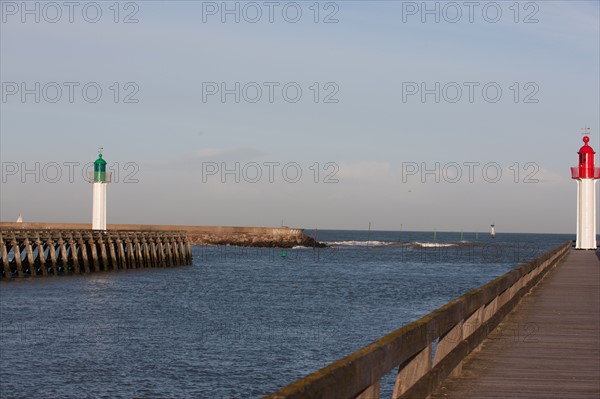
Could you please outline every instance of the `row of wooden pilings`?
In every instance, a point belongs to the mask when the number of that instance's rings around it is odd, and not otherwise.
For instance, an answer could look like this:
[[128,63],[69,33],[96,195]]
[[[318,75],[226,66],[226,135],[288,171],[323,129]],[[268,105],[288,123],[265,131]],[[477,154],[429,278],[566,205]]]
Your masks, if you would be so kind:
[[191,245],[185,232],[175,231],[71,230],[4,230],[0,231],[2,267],[2,279],[9,279],[14,277],[63,275],[145,268],[170,267],[181,265],[190,265],[192,261]]

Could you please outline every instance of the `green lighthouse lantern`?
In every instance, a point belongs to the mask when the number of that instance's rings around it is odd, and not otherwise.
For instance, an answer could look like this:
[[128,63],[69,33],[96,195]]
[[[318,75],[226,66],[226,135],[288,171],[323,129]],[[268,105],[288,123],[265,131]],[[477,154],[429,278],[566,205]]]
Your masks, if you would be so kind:
[[96,182],[105,182],[107,181],[106,177],[106,166],[107,162],[102,158],[102,153],[99,153],[99,157],[98,158],[94,163],[94,177],[93,181]]

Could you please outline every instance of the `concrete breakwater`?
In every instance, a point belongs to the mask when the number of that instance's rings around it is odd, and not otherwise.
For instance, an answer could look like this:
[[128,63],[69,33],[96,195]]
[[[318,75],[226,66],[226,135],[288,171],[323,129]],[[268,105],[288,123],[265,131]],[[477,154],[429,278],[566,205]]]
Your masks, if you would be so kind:
[[[326,245],[316,242],[313,238],[306,235],[302,229],[283,227],[272,228],[268,227],[244,227],[222,226],[198,226],[164,225],[113,224],[108,224],[107,229],[113,231],[144,231],[151,232],[178,231],[186,233],[188,242],[192,245],[229,245],[259,247],[272,247],[291,248],[295,246],[322,247]],[[30,223],[0,222],[0,230],[11,229],[26,229],[43,230],[48,229],[61,230],[65,229],[72,230],[91,230],[91,224],[60,223]]]

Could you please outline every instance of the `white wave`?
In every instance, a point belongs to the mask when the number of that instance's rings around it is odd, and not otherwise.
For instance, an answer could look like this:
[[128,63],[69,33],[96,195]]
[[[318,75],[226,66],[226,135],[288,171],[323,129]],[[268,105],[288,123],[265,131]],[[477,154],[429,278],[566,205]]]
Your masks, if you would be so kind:
[[413,245],[420,247],[426,248],[445,247],[450,247],[455,246],[458,244],[452,243],[442,243],[424,242],[414,242]]
[[373,241],[335,241],[331,242],[326,242],[324,243],[330,246],[383,246],[393,244],[393,242]]
[[299,245],[297,246],[292,247],[292,249],[308,249],[313,247],[308,247]]

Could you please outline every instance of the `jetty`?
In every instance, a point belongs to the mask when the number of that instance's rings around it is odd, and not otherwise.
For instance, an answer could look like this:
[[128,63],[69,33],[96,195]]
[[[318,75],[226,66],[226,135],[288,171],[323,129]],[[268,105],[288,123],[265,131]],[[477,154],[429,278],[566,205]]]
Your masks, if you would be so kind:
[[179,266],[192,264],[192,255],[190,243],[185,232],[173,231],[98,230],[84,229],[75,230],[65,229],[11,229],[1,228],[0,233],[0,255],[2,259],[1,278],[5,279],[42,276],[52,276],[135,269]]
[[518,267],[509,272],[447,304],[420,319],[393,332],[357,351],[269,395],[267,399],[334,398],[380,399],[381,379],[392,372],[395,380],[392,398],[496,398],[500,397],[537,398],[600,398],[600,262],[597,251],[575,251],[570,240],[555,249]]
[[[186,234],[190,245],[231,245],[253,247],[268,247],[291,248],[295,246],[318,247],[325,246],[305,234],[303,229],[286,227],[246,227],[224,226],[202,226],[168,225],[118,224],[107,224],[107,230],[116,231],[142,231],[159,232],[178,231]],[[7,229],[20,230],[45,230],[49,229],[58,230],[88,230],[92,228],[91,224],[77,223],[62,223],[0,222],[0,231]]]
[[304,230],[285,227],[272,228],[266,227],[194,226],[164,225],[108,224],[106,230],[93,230],[91,224],[59,223],[0,222],[0,235],[2,268],[0,274],[3,279],[42,276],[49,276],[160,267],[168,267],[192,264],[192,245],[231,245],[251,247],[270,247],[291,248],[297,246],[324,247],[312,238],[304,234]]

